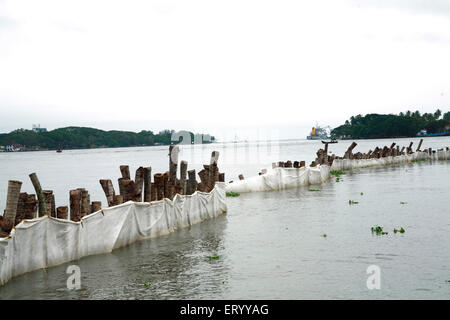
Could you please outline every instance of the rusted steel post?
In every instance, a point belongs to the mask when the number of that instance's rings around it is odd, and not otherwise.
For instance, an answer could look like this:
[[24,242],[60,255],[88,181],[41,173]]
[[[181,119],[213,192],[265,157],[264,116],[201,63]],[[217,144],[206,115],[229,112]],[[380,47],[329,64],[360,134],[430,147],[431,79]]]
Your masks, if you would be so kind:
[[122,176],[122,178],[127,179],[131,179],[129,167],[128,165],[122,165],[121,164],[120,169]]
[[77,189],[78,190],[70,190],[69,194],[70,196],[70,218],[71,220],[76,222],[81,220],[81,190]]
[[180,186],[182,189],[182,194],[186,194],[186,192],[187,184],[186,186],[187,180],[187,169],[188,163],[184,160],[180,162]]
[[56,217],[60,219],[68,219],[68,207],[66,206],[61,206],[56,208]]
[[193,194],[197,190],[196,171],[194,170],[190,170],[189,169],[188,174],[187,190],[186,194],[189,195]]
[[145,168],[144,169],[144,202],[148,202],[152,201],[151,197],[152,193],[151,171],[151,167],[147,167]]
[[112,206],[114,201],[115,191],[111,180],[109,179],[101,179],[100,181],[99,179],[102,188],[105,194],[107,200],[108,206]]
[[154,174],[154,179],[156,194],[156,200],[162,200],[164,197],[164,178],[162,174],[161,173],[158,173]]
[[416,151],[420,151],[423,141],[423,138],[421,138],[418,146],[416,150]]
[[91,213],[93,213],[101,210],[102,208],[101,201],[93,201],[91,204]]
[[40,183],[36,174],[37,173],[33,173],[29,175],[29,176],[37,195],[39,203],[39,215],[40,217],[46,214],[47,210],[47,206],[46,205],[45,200]]
[[142,202],[142,196],[144,183],[145,177],[145,170],[143,167],[139,167],[136,171],[135,176],[135,189],[134,200],[132,201],[141,202]]
[[15,223],[16,216],[18,204],[22,182],[14,180],[9,180],[8,183],[6,206],[4,217],[13,224]]

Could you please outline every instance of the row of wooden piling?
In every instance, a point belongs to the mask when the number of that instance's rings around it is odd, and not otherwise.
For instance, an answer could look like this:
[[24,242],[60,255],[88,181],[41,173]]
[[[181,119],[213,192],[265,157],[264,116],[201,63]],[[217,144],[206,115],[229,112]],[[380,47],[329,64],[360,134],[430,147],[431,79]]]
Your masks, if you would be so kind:
[[[328,148],[328,143],[326,143],[323,149],[321,148],[316,152],[317,158],[311,162],[310,167],[315,167],[318,165],[328,165],[331,167],[335,159],[365,159],[382,158],[390,156],[397,156],[414,153],[412,140],[407,147],[403,146],[401,148],[393,142],[390,146],[377,147],[373,150],[370,150],[366,153],[356,152],[358,153],[353,153],[353,149],[357,146],[357,142],[352,142],[350,146],[347,149],[342,157],[337,156],[334,154],[329,155]],[[298,168],[305,167],[306,165],[305,161],[294,161],[288,160],[286,161],[281,161],[272,163],[272,168],[280,167],[283,168]],[[431,148],[421,150],[423,139],[421,139],[415,151],[418,152],[425,152],[430,155],[437,152],[436,151]],[[258,174],[260,175],[264,174],[268,171],[264,169]],[[244,181],[244,176],[240,174],[239,179]],[[450,150],[447,146],[445,150]],[[440,151],[445,149],[439,149]]]
[[[180,162],[179,178],[177,178],[179,146],[169,146],[169,171],[162,173],[154,173],[152,182],[152,167],[139,167],[135,173],[134,180],[131,179],[129,165],[120,165],[121,176],[118,180],[119,192],[117,195],[110,179],[103,179],[99,181],[107,200],[108,208],[129,201],[142,202],[148,202],[160,200],[167,198],[172,200],[176,194],[190,195],[197,191],[210,192],[218,181],[225,182],[225,173],[220,173],[217,164],[219,156],[219,151],[212,151],[210,163],[203,165],[203,169],[199,172],[200,182],[196,182],[196,170],[188,170],[188,164],[185,160]],[[0,238],[8,235],[13,227],[25,219],[30,219],[47,215],[61,219],[68,219],[70,211],[70,220],[77,222],[84,216],[102,209],[101,201],[91,201],[89,192],[83,188],[74,189],[69,191],[69,206],[55,206],[55,198],[52,190],[43,190],[36,173],[28,175],[37,194],[20,193],[22,182],[13,180],[8,181],[7,201],[4,215],[0,217]]]

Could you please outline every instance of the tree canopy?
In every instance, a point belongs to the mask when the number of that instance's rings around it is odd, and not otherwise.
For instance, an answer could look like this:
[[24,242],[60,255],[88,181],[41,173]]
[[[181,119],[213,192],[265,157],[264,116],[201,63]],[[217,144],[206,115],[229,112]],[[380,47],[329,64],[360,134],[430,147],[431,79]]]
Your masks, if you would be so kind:
[[[5,145],[14,144],[22,146],[28,149],[81,149],[101,147],[118,147],[141,146],[151,146],[157,144],[168,145],[172,142],[172,134],[176,132],[173,130],[163,130],[156,134],[151,131],[144,130],[138,133],[127,131],[105,131],[97,129],[84,127],[65,127],[46,132],[36,132],[32,130],[18,129],[6,134],[0,134],[0,145]],[[188,133],[191,137],[191,143],[201,141],[205,143],[214,141],[214,137],[207,135],[201,135],[186,131],[182,131]],[[207,138],[198,140],[198,136]]]
[[419,111],[412,112],[410,111],[396,115],[392,114],[368,114],[364,116],[361,115],[353,116],[342,125],[336,128],[331,131],[332,136],[336,137],[357,139],[366,138],[382,138],[405,137],[410,137],[414,136],[421,130],[425,129],[429,133],[436,133],[450,131],[450,112],[443,113],[439,109],[432,113],[425,113],[421,115]]

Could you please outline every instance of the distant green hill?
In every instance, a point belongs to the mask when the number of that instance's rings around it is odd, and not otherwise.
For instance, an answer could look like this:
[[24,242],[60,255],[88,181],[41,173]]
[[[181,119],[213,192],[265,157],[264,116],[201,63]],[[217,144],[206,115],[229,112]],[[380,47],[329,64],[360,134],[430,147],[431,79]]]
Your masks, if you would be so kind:
[[[125,147],[136,146],[169,145],[171,141],[173,130],[164,130],[156,134],[151,131],[142,131],[138,133],[126,131],[105,131],[97,129],[84,127],[65,127],[46,132],[36,132],[32,130],[19,129],[6,134],[0,134],[0,146],[13,145],[20,145],[24,150],[43,149],[84,149],[102,147]],[[188,133],[191,138],[191,143],[201,141],[205,143],[213,142],[215,138],[208,135],[195,134],[188,131],[182,131],[186,137]]]
[[406,114],[402,112],[398,115],[388,114],[368,114],[364,116],[361,115],[353,116],[342,125],[332,130],[331,135],[338,138],[366,139],[377,138],[412,137],[424,128],[429,133],[436,133],[450,130],[450,111],[443,114],[439,109],[434,113],[425,113],[421,115],[419,111],[412,112],[407,110]]

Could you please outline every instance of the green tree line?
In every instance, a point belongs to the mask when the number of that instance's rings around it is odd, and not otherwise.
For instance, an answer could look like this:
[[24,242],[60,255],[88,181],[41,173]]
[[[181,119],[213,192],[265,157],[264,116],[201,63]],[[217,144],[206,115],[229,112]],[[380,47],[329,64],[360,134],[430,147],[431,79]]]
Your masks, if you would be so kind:
[[427,130],[427,133],[437,133],[450,131],[450,111],[443,114],[441,110],[437,109],[435,113],[426,113],[422,114],[418,111],[413,112],[409,111],[399,113],[398,115],[390,114],[368,114],[364,116],[361,115],[353,116],[342,125],[333,129],[330,134],[334,137],[341,138],[363,139],[380,138],[409,137],[413,137],[421,130]]
[[[27,149],[82,149],[102,147],[119,147],[142,146],[151,146],[156,144],[167,145],[171,144],[172,136],[175,130],[163,130],[156,134],[151,131],[144,130],[138,133],[127,131],[105,131],[97,129],[84,127],[66,127],[44,132],[36,132],[32,130],[18,129],[8,133],[0,134],[0,146],[15,144],[25,147]],[[187,131],[182,131],[189,134],[191,138],[190,143],[201,141],[204,143],[213,142],[215,138],[208,135],[197,134]],[[202,137],[207,137],[207,139],[202,139]],[[185,141],[182,143],[189,143]]]

